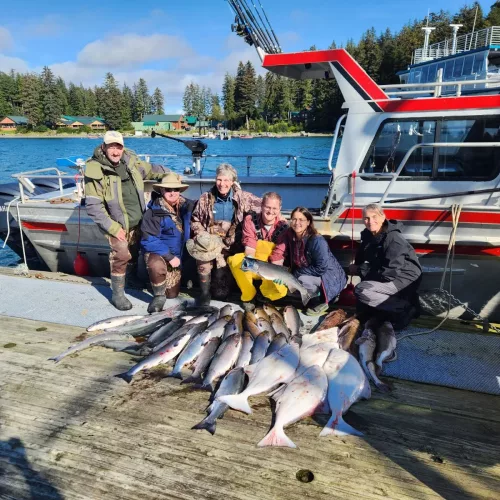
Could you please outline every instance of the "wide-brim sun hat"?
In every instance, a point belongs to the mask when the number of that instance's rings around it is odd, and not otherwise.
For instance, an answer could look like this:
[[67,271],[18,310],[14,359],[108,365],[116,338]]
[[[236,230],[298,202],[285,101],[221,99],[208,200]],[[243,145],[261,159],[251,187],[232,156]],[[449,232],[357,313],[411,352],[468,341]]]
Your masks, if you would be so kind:
[[189,185],[182,183],[182,179],[180,175],[174,172],[170,172],[162,178],[161,183],[153,184],[153,188],[157,193],[161,193],[160,189],[163,188],[179,189],[180,193],[188,189]]
[[197,260],[207,262],[214,260],[221,252],[224,245],[220,237],[216,235],[213,235],[207,232],[203,232],[186,242],[186,249],[191,256]]

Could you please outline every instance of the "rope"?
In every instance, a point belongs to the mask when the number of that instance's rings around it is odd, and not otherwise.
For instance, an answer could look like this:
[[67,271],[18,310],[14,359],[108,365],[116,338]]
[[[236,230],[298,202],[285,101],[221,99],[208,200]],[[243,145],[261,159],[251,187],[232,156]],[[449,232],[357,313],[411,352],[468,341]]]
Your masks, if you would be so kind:
[[16,196],[8,203],[7,208],[6,214],[7,220],[7,227],[8,229],[6,237],[3,244],[2,248],[6,248],[5,247],[10,236],[11,227],[10,226],[10,218],[9,216],[10,212],[10,208],[13,202],[20,200],[19,196]]
[[[452,286],[452,273],[455,254],[455,249],[456,233],[458,228],[459,220],[462,209],[462,204],[455,204],[451,206],[452,222],[452,229],[450,236],[445,265],[440,286],[439,291],[445,292],[444,287],[448,264],[450,262],[449,290],[448,295],[448,305],[446,313],[443,319],[435,327],[430,330],[416,333],[409,333],[396,338],[398,342],[406,338],[429,334],[438,330],[448,318],[451,310]],[[450,254],[451,256],[451,262],[450,259]]]
[[23,235],[22,224],[21,218],[19,210],[19,205],[20,201],[17,201],[16,205],[18,220],[20,232],[21,243],[22,247],[23,257],[25,268],[26,270],[30,270],[29,269],[27,262]]

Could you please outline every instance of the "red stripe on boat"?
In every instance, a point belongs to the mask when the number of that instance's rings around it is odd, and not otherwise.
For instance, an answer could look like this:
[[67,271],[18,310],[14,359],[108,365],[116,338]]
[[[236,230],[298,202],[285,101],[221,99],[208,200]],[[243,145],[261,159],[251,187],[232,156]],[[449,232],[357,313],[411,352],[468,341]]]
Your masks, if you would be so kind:
[[[444,210],[404,209],[384,209],[387,219],[396,219],[403,222],[408,221],[443,222],[453,222],[450,210]],[[466,223],[495,224],[500,224],[500,212],[472,212],[462,211],[460,215],[459,223]],[[346,208],[339,217],[339,219],[347,219],[350,221],[352,217],[351,212],[352,208]],[[354,208],[354,218],[359,220],[363,219],[363,209],[359,208]]]
[[67,232],[67,228],[66,228],[65,224],[54,223],[42,222],[32,222],[22,221],[23,227],[30,230],[48,231],[61,232]]
[[363,69],[349,53],[343,49],[332,49],[330,50],[324,50],[309,52],[303,52],[283,54],[269,54],[264,57],[263,67],[267,69],[277,66],[287,66],[311,64],[318,63],[331,63],[338,62],[365,92],[369,95],[371,99],[389,99],[385,93]]

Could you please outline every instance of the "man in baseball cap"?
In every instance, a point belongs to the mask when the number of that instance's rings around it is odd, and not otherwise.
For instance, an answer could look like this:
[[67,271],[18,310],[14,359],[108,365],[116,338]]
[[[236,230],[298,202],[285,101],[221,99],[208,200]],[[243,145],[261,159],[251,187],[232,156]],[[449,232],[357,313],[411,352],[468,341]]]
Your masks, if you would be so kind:
[[137,270],[138,248],[140,237],[140,223],[145,210],[144,187],[144,180],[160,180],[170,170],[160,165],[152,165],[142,160],[132,151],[125,148],[122,134],[117,131],[107,131],[104,136],[103,143],[96,148],[91,159],[86,162],[85,175],[85,202],[88,215],[98,226],[108,239],[110,246],[110,269],[112,293],[111,303],[119,310],[128,310],[132,308],[132,304],[124,295],[125,282],[127,273],[132,279]]

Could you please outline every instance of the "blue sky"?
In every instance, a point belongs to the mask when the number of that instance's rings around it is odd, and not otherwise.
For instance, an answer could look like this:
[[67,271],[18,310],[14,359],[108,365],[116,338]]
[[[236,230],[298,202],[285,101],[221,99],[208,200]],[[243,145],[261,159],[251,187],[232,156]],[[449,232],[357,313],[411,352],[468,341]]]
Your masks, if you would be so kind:
[[[151,92],[157,85],[165,92],[166,112],[179,112],[182,106],[182,95],[185,87],[191,80],[219,92],[225,72],[234,73],[239,60],[249,60],[260,66],[255,51],[229,30],[233,19],[232,11],[224,0],[206,0],[147,2],[124,0],[90,0],[69,2],[65,0],[18,0],[4,3],[0,20],[0,71],[8,71],[12,68],[22,72],[39,70],[46,64],[67,81],[89,85],[101,84],[105,73],[110,70],[121,83],[132,84],[142,76],[148,82]],[[429,7],[432,11],[449,10],[454,14],[464,2],[448,0],[435,0],[427,6],[408,0],[358,0],[354,2],[338,2],[326,0],[260,0],[285,52],[302,51],[312,45],[325,49],[333,40],[339,45],[352,37],[356,42],[365,30],[374,26],[379,33],[388,27],[397,32],[407,21],[425,16]],[[487,13],[493,0],[479,2]]]

